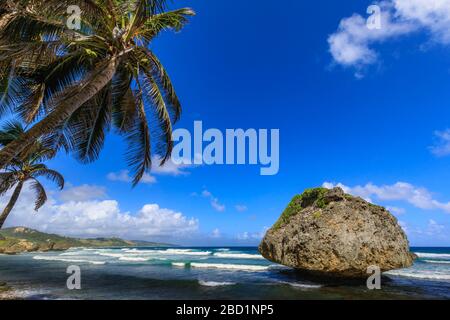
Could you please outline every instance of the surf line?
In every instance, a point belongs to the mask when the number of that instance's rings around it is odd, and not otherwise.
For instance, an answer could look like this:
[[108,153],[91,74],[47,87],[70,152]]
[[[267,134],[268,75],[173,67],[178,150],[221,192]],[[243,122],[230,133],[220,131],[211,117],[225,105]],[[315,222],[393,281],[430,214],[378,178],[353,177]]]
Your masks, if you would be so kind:
[[210,312],[211,308],[212,307],[196,307],[198,306],[193,307],[187,306],[186,304],[182,304],[184,305],[182,306],[177,307],[176,315],[197,315],[202,316],[205,318],[207,318]]

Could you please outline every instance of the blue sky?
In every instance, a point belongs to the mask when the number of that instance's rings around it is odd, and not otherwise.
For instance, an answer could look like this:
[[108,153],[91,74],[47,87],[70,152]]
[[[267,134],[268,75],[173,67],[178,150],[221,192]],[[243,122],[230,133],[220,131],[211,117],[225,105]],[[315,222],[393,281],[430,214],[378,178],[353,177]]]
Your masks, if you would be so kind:
[[[264,230],[273,224],[292,197],[307,188],[341,183],[346,190],[391,208],[407,232],[412,245],[450,245],[450,132],[445,134],[450,125],[450,33],[446,35],[450,6],[438,0],[434,9],[427,8],[425,0],[413,0],[413,11],[404,0],[390,0],[382,5],[384,29],[372,34],[360,26],[357,17],[338,28],[341,21],[356,13],[366,20],[369,1],[306,1],[284,0],[276,4],[269,0],[251,1],[174,1],[174,7],[191,6],[198,14],[180,34],[166,33],[154,43],[153,48],[169,71],[184,108],[182,119],[175,127],[191,129],[195,120],[201,120],[205,128],[255,128],[280,129],[280,172],[274,176],[260,176],[258,166],[204,166],[185,168],[168,168],[165,173],[156,172],[144,183],[133,189],[121,171],[127,169],[123,154],[126,147],[120,137],[110,134],[100,160],[90,165],[80,165],[69,156],[61,155],[51,163],[52,167],[62,172],[70,184],[62,195],[55,191],[41,218],[20,206],[11,216],[10,225],[24,224],[51,231],[80,235],[118,235],[130,238],[145,238],[199,245],[257,245]],[[84,218],[63,228],[65,208],[73,208]],[[443,19],[431,24],[427,19],[436,9]],[[138,230],[140,223],[148,223],[147,236]],[[44,219],[56,213],[57,218],[43,225]],[[141,219],[131,223],[128,218],[141,214]],[[91,227],[87,213],[97,217]]]

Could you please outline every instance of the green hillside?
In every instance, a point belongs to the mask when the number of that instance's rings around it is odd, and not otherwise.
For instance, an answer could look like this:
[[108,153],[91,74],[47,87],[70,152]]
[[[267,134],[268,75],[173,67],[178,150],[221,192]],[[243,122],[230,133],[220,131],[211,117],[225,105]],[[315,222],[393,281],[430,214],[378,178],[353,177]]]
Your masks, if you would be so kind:
[[13,254],[25,252],[41,251],[64,250],[75,247],[132,247],[147,246],[163,247],[174,246],[170,244],[152,242],[124,240],[119,238],[103,238],[87,239],[66,237],[54,234],[48,234],[31,229],[22,227],[17,227],[0,230],[0,253],[7,254]]

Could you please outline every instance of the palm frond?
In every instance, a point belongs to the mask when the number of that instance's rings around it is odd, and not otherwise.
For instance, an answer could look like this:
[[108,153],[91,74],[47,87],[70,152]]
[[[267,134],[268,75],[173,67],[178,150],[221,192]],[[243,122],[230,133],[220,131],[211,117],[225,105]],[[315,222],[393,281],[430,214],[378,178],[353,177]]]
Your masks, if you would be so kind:
[[163,138],[163,144],[159,146],[163,151],[163,155],[161,161],[162,166],[169,159],[172,152],[173,147],[172,136],[172,123],[170,115],[164,99],[160,89],[157,84],[149,74],[142,76],[142,87],[144,92],[145,92],[144,96],[147,101],[149,105],[151,105],[155,108],[156,120],[161,130]]
[[65,184],[64,177],[58,172],[54,170],[45,167],[43,168],[36,168],[32,173],[32,177],[36,178],[39,177],[44,177],[52,181],[57,184],[57,186],[61,189],[63,189]]
[[177,9],[177,10],[160,13],[152,16],[147,19],[139,28],[135,35],[139,37],[143,37],[147,42],[149,42],[163,31],[171,29],[178,32],[189,22],[188,17],[190,16],[194,16],[195,12],[190,8]]
[[126,139],[128,143],[128,148],[126,154],[127,162],[133,173],[133,186],[137,185],[144,175],[151,167],[152,162],[151,157],[151,146],[150,133],[144,103],[142,96],[142,91],[138,90],[135,95],[136,103],[138,107],[138,113],[131,128],[126,132]]
[[35,211],[37,211],[44,205],[47,200],[47,196],[44,188],[40,182],[38,180],[34,179],[33,180],[30,185],[32,190],[35,192],[36,196],[35,207]]
[[132,21],[131,22],[127,33],[125,38],[127,42],[129,40],[135,35],[136,30],[137,30],[144,24],[146,20],[160,12],[164,11],[166,4],[167,0],[135,0],[134,4]]
[[14,187],[14,186],[17,182],[16,178],[16,174],[13,172],[0,172],[0,196],[2,196],[9,190]]
[[0,81],[0,117],[7,111],[12,110],[24,100],[28,96],[27,85],[26,86],[27,81],[26,79],[15,74],[15,68],[11,67],[9,76],[3,75]]
[[82,162],[87,163],[97,160],[103,147],[105,139],[106,133],[110,127],[111,122],[112,108],[111,86],[107,85],[104,89],[97,94],[94,98],[90,100],[81,107],[74,116],[76,123],[74,126],[78,132],[71,131],[75,142],[74,148],[78,159]]
[[48,39],[52,39],[56,38],[68,30],[68,29],[64,23],[57,21],[52,21],[43,17],[24,13],[20,13],[12,18],[4,28],[0,32],[0,40],[6,42],[12,43],[22,41],[24,42],[29,41],[34,41],[44,36]]
[[5,146],[15,140],[21,135],[23,134],[25,130],[24,129],[20,122],[12,120],[13,121],[6,121],[2,126],[0,129],[0,144],[1,146]]
[[140,60],[145,63],[142,64],[148,68],[145,68],[147,75],[151,75],[154,80],[159,84],[164,91],[164,97],[169,106],[174,113],[174,122],[178,121],[181,115],[182,110],[180,101],[176,93],[175,89],[169,76],[167,72],[164,67],[155,54],[151,51],[145,48],[141,49],[146,56],[146,60]]
[[112,100],[113,112],[112,117],[114,126],[121,132],[127,131],[132,125],[137,112],[136,103],[131,87],[133,76],[129,69],[124,65],[120,65],[112,82]]

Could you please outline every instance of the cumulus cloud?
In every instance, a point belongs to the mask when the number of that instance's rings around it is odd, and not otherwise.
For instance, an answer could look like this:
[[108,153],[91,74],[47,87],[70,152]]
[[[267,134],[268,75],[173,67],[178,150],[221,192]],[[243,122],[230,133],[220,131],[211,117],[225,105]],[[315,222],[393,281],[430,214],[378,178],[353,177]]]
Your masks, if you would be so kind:
[[428,33],[431,41],[447,45],[450,44],[450,2],[447,0],[388,0],[375,3],[381,8],[381,28],[367,28],[367,22],[368,16],[363,17],[361,14],[356,13],[349,17],[342,19],[336,32],[330,35],[328,39],[329,49],[334,61],[338,64],[349,67],[356,67],[356,76],[362,76],[361,71],[365,66],[378,62],[378,53],[374,50],[374,45],[391,39],[395,39],[419,31],[424,31]]
[[341,183],[333,184],[335,183],[326,182],[322,185],[326,188],[340,187],[347,193],[364,198],[368,201],[373,202],[372,199],[375,198],[381,201],[404,201],[418,208],[425,210],[440,210],[450,214],[450,202],[441,202],[433,198],[433,195],[426,188],[418,187],[406,182],[398,182],[394,184],[378,186],[374,184],[370,183],[363,186],[358,185],[353,187],[347,186]]
[[436,139],[436,143],[432,146],[430,148],[431,152],[435,155],[439,157],[446,156],[450,155],[450,129],[448,129],[444,131],[436,131],[435,133]]
[[[199,227],[199,221],[194,218],[189,218],[174,210],[162,208],[156,204],[146,204],[137,212],[133,213],[121,211],[118,201],[114,200],[86,199],[66,199],[59,201],[50,196],[48,203],[40,209],[38,213],[34,212],[32,204],[34,200],[34,195],[30,188],[26,187],[7,221],[5,226],[25,226],[43,231],[71,236],[90,237],[109,237],[114,236],[128,239],[169,240],[188,237],[196,233]],[[0,199],[0,204],[2,208],[7,203],[10,193]]]
[[70,186],[65,189],[59,193],[60,200],[65,201],[85,201],[95,199],[101,199],[106,197],[106,191],[105,187],[85,184],[80,186]]

